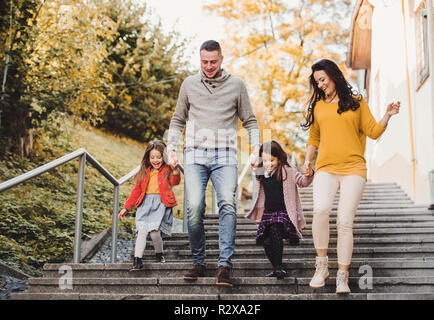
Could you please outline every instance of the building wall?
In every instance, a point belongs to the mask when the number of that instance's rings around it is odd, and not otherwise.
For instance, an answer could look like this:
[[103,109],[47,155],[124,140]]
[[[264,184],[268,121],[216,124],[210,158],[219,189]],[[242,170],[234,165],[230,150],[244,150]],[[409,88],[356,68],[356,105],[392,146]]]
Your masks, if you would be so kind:
[[[372,20],[372,35],[370,84],[368,101],[374,116],[379,120],[384,114],[387,106],[390,102],[399,100],[401,104],[400,114],[392,118],[386,131],[380,139],[373,141],[368,138],[366,153],[369,179],[375,182],[397,182],[416,203],[425,204],[430,203],[430,188],[428,180],[428,172],[434,168],[434,112],[432,59],[431,55],[429,76],[420,87],[417,81],[416,70],[415,4],[421,0],[410,0],[405,2],[408,60],[410,99],[408,93],[408,85],[406,69],[406,57],[404,33],[404,25],[402,13],[401,1],[372,1],[374,8]],[[413,181],[413,166],[412,139],[414,144],[415,172],[415,187]],[[434,34],[431,24],[429,35],[431,42]],[[413,130],[413,139],[410,136]]]

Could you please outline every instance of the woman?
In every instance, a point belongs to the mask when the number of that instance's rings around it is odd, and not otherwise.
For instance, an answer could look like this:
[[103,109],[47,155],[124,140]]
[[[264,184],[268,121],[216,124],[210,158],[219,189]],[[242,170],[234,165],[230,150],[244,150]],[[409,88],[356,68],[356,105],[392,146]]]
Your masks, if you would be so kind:
[[332,60],[322,59],[311,66],[310,85],[314,92],[308,103],[308,108],[303,128],[310,131],[307,147],[305,162],[301,169],[302,174],[310,174],[312,170],[311,162],[317,149],[318,155],[315,166],[316,172],[313,184],[313,199],[314,205],[312,227],[313,240],[317,255],[316,260],[316,271],[309,285],[314,288],[319,288],[325,285],[325,281],[329,275],[327,251],[329,240],[329,216],[337,190],[341,189],[337,213],[337,231],[338,235],[337,244],[338,270],[336,280],[336,293],[349,293],[348,280],[348,271],[351,260],[353,248],[353,222],[363,191],[366,180],[366,163],[364,156],[366,136],[376,139],[384,132],[391,117],[399,112],[400,102],[389,104],[383,118],[378,123],[373,117],[366,102],[361,95],[354,95],[351,87],[336,64]]

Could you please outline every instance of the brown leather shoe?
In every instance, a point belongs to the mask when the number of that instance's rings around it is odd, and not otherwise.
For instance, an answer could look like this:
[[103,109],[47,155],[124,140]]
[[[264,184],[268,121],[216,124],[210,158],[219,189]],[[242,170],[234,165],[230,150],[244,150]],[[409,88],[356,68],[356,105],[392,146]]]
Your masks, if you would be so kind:
[[184,274],[184,279],[189,280],[197,280],[198,277],[203,277],[206,268],[204,265],[196,264],[195,264],[191,270]]
[[232,286],[232,282],[230,278],[231,268],[224,266],[219,266],[216,276],[216,284],[220,286],[226,286],[230,287]]

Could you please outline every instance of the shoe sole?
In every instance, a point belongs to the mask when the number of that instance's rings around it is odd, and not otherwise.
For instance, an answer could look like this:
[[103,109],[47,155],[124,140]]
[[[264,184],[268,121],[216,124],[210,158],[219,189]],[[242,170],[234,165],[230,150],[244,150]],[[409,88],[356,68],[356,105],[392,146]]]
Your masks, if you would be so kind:
[[140,269],[131,269],[128,271],[133,272],[137,271],[141,271],[145,270],[142,268]]
[[340,291],[336,290],[336,294],[347,294],[351,293],[351,291],[348,287],[348,290],[342,291],[343,290]]
[[336,291],[336,294],[343,295],[344,294],[348,294],[352,292],[350,291]]
[[315,289],[324,287],[326,283],[326,281],[329,277],[329,275],[327,275],[322,284],[317,286],[309,284],[309,285],[311,288],[315,288]]
[[221,282],[217,282],[216,280],[216,285],[221,286],[228,287],[232,287],[232,284],[231,283]]
[[183,279],[186,280],[196,280],[201,277],[204,277],[204,275],[199,276],[195,277],[191,276],[184,276]]

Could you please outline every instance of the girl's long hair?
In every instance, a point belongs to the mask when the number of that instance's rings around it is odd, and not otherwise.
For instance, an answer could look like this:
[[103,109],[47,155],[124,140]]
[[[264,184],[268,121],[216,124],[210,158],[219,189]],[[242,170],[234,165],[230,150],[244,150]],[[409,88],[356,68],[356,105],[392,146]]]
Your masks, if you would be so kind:
[[314,72],[322,70],[331,78],[335,85],[336,91],[339,98],[337,113],[340,114],[349,110],[356,111],[360,106],[360,102],[362,98],[361,94],[355,94],[351,85],[347,82],[338,66],[332,61],[327,59],[323,59],[313,64],[311,68],[312,72],[309,78],[310,87],[311,91],[313,88],[313,93],[308,102],[308,107],[307,112],[305,115],[305,122],[301,124],[301,125],[304,130],[308,130],[314,121],[314,110],[316,103],[320,100],[325,100],[325,92],[319,88],[314,77]]
[[[140,182],[145,176],[148,169],[148,168],[152,168],[152,166],[150,160],[150,152],[155,149],[159,151],[161,154],[163,158],[163,162],[162,166],[166,165],[166,161],[167,157],[165,153],[166,148],[166,144],[163,141],[159,140],[154,140],[148,144],[143,157],[141,163],[139,171],[135,176],[136,182]],[[168,180],[170,175],[172,171],[172,170],[169,165],[167,172],[167,178]]]
[[[276,180],[279,182],[287,178],[282,179],[283,168],[285,165],[291,167],[288,160],[288,156],[279,143],[273,140],[266,142],[262,144],[259,150],[259,154],[260,160],[259,166],[263,168],[262,156],[263,152],[270,154],[278,159],[278,164],[276,168]],[[257,179],[262,181],[263,175],[257,175]]]

